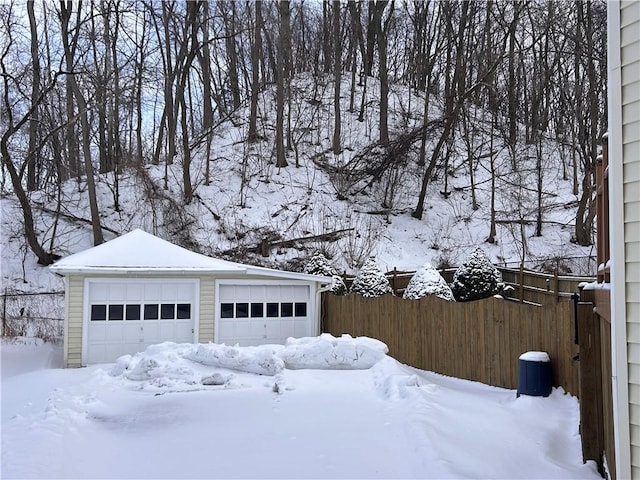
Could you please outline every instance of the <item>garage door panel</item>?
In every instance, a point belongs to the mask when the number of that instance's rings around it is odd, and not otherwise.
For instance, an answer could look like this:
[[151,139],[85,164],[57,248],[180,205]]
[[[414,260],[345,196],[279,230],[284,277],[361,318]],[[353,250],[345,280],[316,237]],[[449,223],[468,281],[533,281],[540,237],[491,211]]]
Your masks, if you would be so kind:
[[140,336],[142,326],[142,322],[138,322],[124,321],[124,333],[123,338],[139,338]]
[[182,301],[186,302],[194,300],[193,295],[194,294],[193,290],[190,286],[182,284],[178,284],[176,288],[177,296],[177,301]]
[[165,341],[164,339],[174,338],[175,334],[175,327],[171,321],[167,321],[167,323],[160,323],[159,334],[161,341]]
[[296,301],[300,302],[307,301],[309,296],[309,288],[307,287],[294,287],[293,294],[293,299]]
[[[181,343],[194,341],[194,323],[197,312],[198,284],[194,281],[167,281],[126,280],[122,281],[89,281],[87,316],[95,309],[97,320],[87,320],[86,351],[83,355],[84,363],[99,363],[112,362],[124,354],[134,354],[153,344],[168,341],[172,341]],[[164,309],[166,315],[172,314],[172,318],[158,319],[139,319],[147,313],[148,307],[155,307],[159,317],[162,311],[162,305],[173,307]],[[110,315],[111,311],[121,313]]]
[[[216,341],[227,344],[256,345],[268,343],[283,344],[288,337],[298,337],[312,335],[313,315],[310,305],[311,289],[309,285],[283,285],[273,284],[259,285],[243,284],[239,285],[223,284],[218,287],[218,296],[216,310],[217,320]],[[245,304],[249,304],[249,318],[238,318],[239,314],[246,315]]]
[[254,302],[261,301],[265,301],[266,297],[265,296],[265,287],[263,286],[250,286],[250,300]]
[[297,337],[303,337],[311,335],[311,333],[309,330],[309,323],[305,320],[300,320],[298,319],[294,321],[294,331],[292,336]]
[[106,342],[121,342],[125,339],[124,332],[124,327],[123,322],[114,323],[107,324],[106,335],[106,339],[105,337]]
[[144,328],[143,342],[148,345],[162,342],[162,327],[160,321],[153,321],[155,322],[145,323]]
[[265,328],[263,320],[251,320],[249,323],[250,327],[249,332],[249,336],[257,338],[263,338],[265,334]]
[[104,342],[106,338],[106,322],[93,322],[90,329],[89,327],[88,338],[89,342],[94,342],[98,341],[100,342]]
[[187,342],[192,341],[193,337],[193,328],[191,323],[183,322],[177,322],[175,329],[175,337],[181,342]]
[[280,297],[281,293],[280,286],[274,285],[270,285],[265,287],[265,294],[268,299],[277,299]]
[[144,284],[144,297],[145,301],[149,302],[161,300],[162,296],[161,289],[161,284]]
[[113,284],[108,286],[108,301],[113,303],[114,302],[118,302],[125,298],[127,287],[126,289],[126,285],[120,284]]
[[89,301],[92,303],[106,303],[108,296],[108,285],[103,285],[100,284],[96,285],[92,285],[92,286],[89,292]]
[[136,283],[127,285],[126,294],[126,300],[130,302],[139,302],[144,296],[144,287],[141,285]]
[[232,337],[235,333],[234,327],[233,323],[229,322],[220,322],[219,329],[218,327],[219,333],[219,337],[222,338],[227,338]]
[[88,363],[98,363],[102,361],[101,359],[106,358],[107,353],[107,349],[105,344],[99,344],[95,345],[92,345],[89,351],[88,359]]

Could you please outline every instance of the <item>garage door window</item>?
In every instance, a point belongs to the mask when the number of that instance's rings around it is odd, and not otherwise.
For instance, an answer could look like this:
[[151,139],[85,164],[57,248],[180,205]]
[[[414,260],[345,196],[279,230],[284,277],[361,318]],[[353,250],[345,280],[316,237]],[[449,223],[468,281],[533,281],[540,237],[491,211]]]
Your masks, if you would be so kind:
[[124,318],[124,305],[120,304],[118,305],[109,305],[109,319],[110,321],[119,320],[123,320]]
[[107,306],[105,305],[92,305],[91,308],[91,321],[105,321],[106,319]]
[[176,308],[177,318],[178,319],[190,319],[191,317],[191,305],[189,304],[177,304]]
[[283,302],[279,303],[273,302],[266,303],[266,309],[264,303],[248,303],[243,302],[239,303],[220,303],[220,318],[265,318],[276,318],[307,317],[307,302]]
[[247,303],[236,303],[236,318],[248,318],[249,314],[249,304]]
[[141,315],[141,306],[137,304],[128,304],[130,305],[126,305],[125,312],[125,319],[128,320],[140,320],[141,318],[140,313]]
[[108,305],[104,304],[92,304],[90,311],[90,317],[91,321],[111,321],[134,320],[140,320],[140,316],[141,306],[138,304],[112,304]]
[[287,302],[283,303],[281,303],[281,317],[292,317],[293,315],[293,303]]
[[298,317],[302,317],[307,316],[307,303],[305,302],[299,302],[295,303],[295,316]]
[[221,318],[233,318],[234,307],[234,303],[222,303],[221,306]]
[[164,303],[162,304],[144,304],[144,320],[155,320],[159,319],[164,320],[187,319],[191,319],[192,304],[187,303],[175,304]]
[[251,317],[254,318],[260,318],[264,316],[264,307],[263,303],[252,303],[251,306]]
[[162,304],[161,307],[161,319],[174,319],[175,317],[175,305],[173,304]]
[[267,303],[267,317],[271,318],[278,317],[279,315],[279,304],[277,303]]
[[157,304],[145,304],[144,307],[144,319],[147,320],[151,320],[158,319],[159,317],[159,309]]

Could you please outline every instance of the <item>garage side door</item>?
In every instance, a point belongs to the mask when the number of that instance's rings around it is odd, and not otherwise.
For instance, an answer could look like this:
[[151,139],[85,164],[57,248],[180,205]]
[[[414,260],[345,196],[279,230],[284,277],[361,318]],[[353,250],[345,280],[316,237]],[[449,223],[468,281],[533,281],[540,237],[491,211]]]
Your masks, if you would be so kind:
[[147,346],[166,341],[181,342],[193,342],[198,294],[198,281],[168,280],[164,281],[134,280],[88,281],[86,337],[83,359],[85,364],[112,362],[122,355],[143,351]]
[[216,338],[218,343],[245,346],[268,344],[284,344],[288,337],[302,337],[314,335],[313,328],[314,323],[310,303],[310,285],[244,285],[221,284],[216,304],[218,321]]

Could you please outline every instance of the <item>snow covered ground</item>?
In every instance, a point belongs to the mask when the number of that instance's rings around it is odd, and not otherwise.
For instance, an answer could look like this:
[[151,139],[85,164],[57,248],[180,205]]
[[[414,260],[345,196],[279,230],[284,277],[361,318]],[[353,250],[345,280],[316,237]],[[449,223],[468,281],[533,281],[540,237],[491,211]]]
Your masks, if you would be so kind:
[[581,463],[577,399],[556,388],[549,398],[516,396],[515,392],[411,369],[386,355],[386,346],[373,339],[323,336],[292,341],[287,346],[233,347],[168,343],[149,347],[145,352],[121,359],[118,363],[79,369],[61,369],[61,348],[27,341],[2,345],[2,478],[581,478],[600,478],[593,463]]

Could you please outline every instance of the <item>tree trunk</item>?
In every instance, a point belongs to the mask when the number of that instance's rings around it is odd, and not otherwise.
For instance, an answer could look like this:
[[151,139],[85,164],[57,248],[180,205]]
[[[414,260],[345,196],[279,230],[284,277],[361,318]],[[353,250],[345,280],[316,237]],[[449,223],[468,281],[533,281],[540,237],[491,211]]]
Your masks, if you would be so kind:
[[341,83],[341,49],[340,26],[340,0],[333,0],[333,13],[334,59],[334,127],[332,147],[333,153],[337,155],[341,153],[341,118],[340,105]]
[[[37,171],[40,165],[40,153],[36,153],[36,147],[38,143],[39,119],[39,108],[34,108],[29,121],[29,143],[27,155],[27,191],[35,191],[38,187],[38,178]],[[40,62],[38,52],[38,30],[34,10],[34,2],[27,2],[27,8],[31,37],[30,50],[33,75],[31,94],[31,101],[36,102],[40,95],[41,85],[41,79]]]
[[61,24],[63,45],[67,68],[68,68],[67,77],[78,106],[82,133],[82,141],[85,171],[91,216],[94,245],[98,245],[104,242],[99,211],[97,201],[94,174],[94,169],[92,164],[90,136],[91,136],[91,130],[88,118],[88,108],[86,102],[77,82],[75,76],[71,69],[73,65],[72,49],[69,40],[69,25],[68,21],[70,16],[72,6],[72,2],[66,2],[69,7],[64,7],[64,1],[61,7],[63,12],[68,9],[68,15],[61,15],[62,25]]
[[376,0],[374,8],[374,21],[377,39],[377,45],[379,60],[380,98],[380,113],[379,117],[380,129],[380,143],[389,143],[388,114],[388,93],[389,87],[388,83],[387,60],[387,36],[389,24],[393,14],[394,2],[391,3],[390,11],[387,18],[383,24],[382,19],[383,13],[388,1]]
[[251,50],[252,81],[251,86],[250,112],[248,134],[247,142],[252,143],[258,141],[257,128],[257,110],[259,90],[260,89],[259,80],[259,68],[262,45],[261,31],[263,22],[262,15],[262,0],[255,0],[255,12],[254,41]]
[[210,154],[213,137],[214,115],[212,102],[211,79],[211,63],[209,41],[209,25],[208,21],[209,13],[209,1],[203,1],[201,15],[200,28],[202,32],[202,54],[198,56],[202,71],[203,91],[203,117],[202,126],[205,132],[206,138],[205,165],[205,185],[210,185]]
[[[225,27],[225,45],[229,62],[228,68],[229,84],[231,90],[233,110],[235,111],[239,109],[241,104],[238,70],[238,58],[235,39],[236,31],[236,20],[235,1],[229,2],[218,2]],[[229,18],[229,14],[227,10],[230,6],[231,10],[231,18]]]
[[284,137],[284,128],[285,76],[285,54],[284,50],[287,42],[285,36],[288,29],[284,27],[284,22],[288,22],[289,16],[289,2],[284,0],[278,3],[278,8],[280,24],[279,29],[279,53],[277,59],[276,88],[276,132],[275,136],[276,162],[276,167],[285,167],[288,165],[285,154]]

